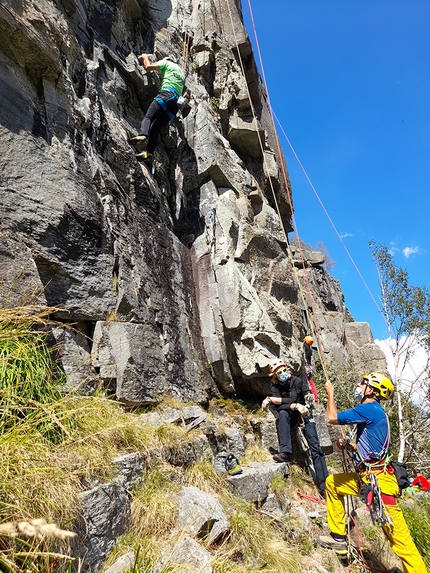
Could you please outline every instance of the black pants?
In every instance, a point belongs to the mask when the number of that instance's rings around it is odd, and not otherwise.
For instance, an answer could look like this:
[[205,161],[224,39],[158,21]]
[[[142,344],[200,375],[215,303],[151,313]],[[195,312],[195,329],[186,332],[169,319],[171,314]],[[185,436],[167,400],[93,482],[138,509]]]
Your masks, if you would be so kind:
[[[306,440],[309,446],[311,455],[315,470],[317,481],[317,486],[320,491],[325,489],[325,483],[328,473],[324,455],[320,445],[315,423],[311,417],[303,417],[304,423],[302,430]],[[292,454],[291,435],[291,429],[297,427],[301,417],[297,411],[292,412],[285,410],[278,411],[279,417],[277,421],[278,439],[281,452]]]
[[146,149],[148,153],[153,153],[157,144],[158,134],[161,128],[172,120],[178,111],[177,100],[173,95],[172,92],[166,91],[162,91],[155,97],[164,101],[167,109],[165,111],[161,105],[155,98],[150,105],[141,124],[140,134],[148,137]]

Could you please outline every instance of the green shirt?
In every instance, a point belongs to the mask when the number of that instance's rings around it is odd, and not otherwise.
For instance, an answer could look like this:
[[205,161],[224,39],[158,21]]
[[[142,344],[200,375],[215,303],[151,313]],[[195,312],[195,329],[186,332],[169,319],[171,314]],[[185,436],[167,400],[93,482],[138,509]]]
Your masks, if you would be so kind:
[[179,65],[176,64],[167,60],[163,60],[159,62],[159,66],[161,73],[161,86],[160,91],[167,88],[173,88],[181,97],[184,85],[184,75]]

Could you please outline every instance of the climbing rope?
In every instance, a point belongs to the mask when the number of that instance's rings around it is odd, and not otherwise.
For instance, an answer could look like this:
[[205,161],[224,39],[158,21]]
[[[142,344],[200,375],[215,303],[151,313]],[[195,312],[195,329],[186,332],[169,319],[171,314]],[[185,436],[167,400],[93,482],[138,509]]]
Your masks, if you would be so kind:
[[[186,66],[188,59],[189,55],[189,51],[191,40],[191,33],[193,20],[194,8],[194,0],[191,0],[191,7],[190,20],[187,33],[184,28],[183,58],[183,62],[182,71],[185,77]],[[186,39],[185,37],[186,34]]]
[[306,494],[302,493],[300,489],[297,489],[297,494],[300,498],[301,499],[313,502],[313,503],[317,503],[325,505],[326,503],[324,499],[320,496],[315,496],[310,494]]
[[[248,0],[249,11],[254,32],[254,35],[266,98],[267,105],[270,113],[275,137],[278,155],[280,159],[282,175],[286,191],[288,206],[289,204],[293,226],[296,231],[298,249],[306,287],[307,300],[306,300],[301,281],[293,260],[293,256],[287,234],[283,225],[282,229],[286,238],[286,242],[288,255],[292,263],[293,274],[300,294],[302,298],[304,308],[307,318],[308,326],[317,342],[317,347],[325,377],[327,381],[329,380],[327,365],[324,356],[323,349],[318,322],[316,316],[315,307],[305,261],[299,235],[297,222],[295,218],[294,211],[287,174],[285,168],[281,146],[275,124],[274,112],[270,102],[270,97],[262,58],[250,0]],[[271,186],[272,192],[279,218],[282,224],[282,219],[272,182],[269,177],[269,182]],[[261,145],[263,160],[264,160],[263,146]],[[312,311],[309,315],[309,307]],[[240,57],[239,48],[238,51]]]
[[308,175],[288,137],[274,111],[273,114],[288,144],[304,175],[322,208],[337,236],[353,265],[374,303],[379,313],[383,316],[381,309],[360,271],[335,225]]
[[[363,461],[366,467],[366,474],[369,484],[365,485],[362,480],[356,469],[354,461],[356,452],[345,446],[342,450],[342,466],[345,473],[357,473],[357,478],[360,485],[361,483],[360,497],[367,507],[373,524],[381,526],[392,523],[391,517],[387,514],[377,481],[377,476],[373,473],[375,464],[368,463]],[[364,544],[362,535],[356,519],[356,510],[357,506],[355,500],[352,496],[346,496],[346,503],[345,512],[349,519],[347,521],[347,539],[351,539],[351,532],[354,528],[357,542],[357,547],[348,543],[348,559],[355,560],[359,559],[359,564],[367,571],[371,571],[375,573],[385,573],[390,570],[371,567],[367,564],[362,548]]]
[[[276,139],[278,147],[278,151],[280,154],[280,146],[275,125],[275,118],[292,152],[304,174],[311,188],[315,194],[322,208],[347,254],[374,303],[379,313],[382,315],[382,311],[372,293],[342,238],[317,192],[284,130],[271,105],[269,92],[266,80],[262,58],[250,0],[248,0],[249,11],[254,33],[254,36],[257,49],[265,92],[267,102],[272,119]],[[318,349],[326,380],[328,376],[326,365],[323,357],[321,340],[312,301],[310,304],[312,311],[313,324],[315,328],[315,332],[318,343]],[[291,205],[293,221],[297,236],[298,246],[300,252],[308,295],[311,302],[311,292],[302,254],[301,249],[301,244],[299,236],[297,223],[295,219],[294,212]]]
[[[275,118],[280,126],[280,123],[273,110],[270,101],[270,97],[265,75],[251,4],[250,0],[248,0],[248,3],[260,65],[267,104],[271,115],[278,151],[278,155],[281,160],[282,171],[294,227],[296,231],[299,249],[307,291],[308,297],[310,304],[315,332],[318,342],[318,349],[326,380],[328,381],[328,373],[323,354],[323,350],[315,311],[313,303],[311,290],[307,274],[298,231],[298,227],[296,222],[287,178],[280,145],[275,123]],[[284,131],[281,125],[280,127],[292,151],[331,224],[344,247],[348,255],[376,306],[380,313],[381,311],[377,303],[335,226],[297,155]],[[379,524],[382,525],[391,521],[389,517],[385,512],[376,477],[370,468],[368,473],[372,495],[372,499],[375,503],[376,511],[372,519],[376,519]],[[347,495],[347,513],[355,522],[355,507],[351,497]],[[367,570],[376,572],[385,570],[370,568],[366,563],[361,549],[359,549],[361,560]],[[282,222],[275,194],[272,186],[272,191],[273,195],[281,222]],[[346,464],[345,453],[343,450],[343,465],[346,470]],[[350,523],[348,520],[348,540],[350,536]],[[359,528],[356,525],[356,530],[360,536]],[[341,427],[343,436],[345,437],[345,431]],[[299,290],[301,290],[301,285],[298,279]],[[237,45],[238,54],[240,59],[240,53]],[[290,255],[293,266],[294,267],[292,256]],[[287,247],[289,245],[287,237]]]

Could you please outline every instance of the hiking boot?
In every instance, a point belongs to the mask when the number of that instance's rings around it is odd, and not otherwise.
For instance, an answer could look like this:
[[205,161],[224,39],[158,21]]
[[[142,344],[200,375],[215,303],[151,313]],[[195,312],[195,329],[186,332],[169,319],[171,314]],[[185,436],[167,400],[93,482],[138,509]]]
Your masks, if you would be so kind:
[[128,143],[134,146],[143,143],[147,140],[147,136],[143,135],[138,135],[128,139]]
[[272,456],[274,460],[275,461],[279,463],[286,463],[291,462],[291,454],[289,453],[280,452],[276,454],[275,454]]
[[229,454],[226,459],[225,462],[225,467],[229,475],[237,475],[243,473],[243,470],[239,464],[238,460],[237,459],[233,454]]
[[142,160],[152,160],[152,153],[148,153],[147,151],[142,151],[144,152],[138,153],[135,155],[137,159]]
[[330,535],[326,536],[318,536],[316,540],[319,545],[325,548],[334,550],[338,554],[343,555],[347,554],[347,546],[346,539],[340,540],[336,539]]

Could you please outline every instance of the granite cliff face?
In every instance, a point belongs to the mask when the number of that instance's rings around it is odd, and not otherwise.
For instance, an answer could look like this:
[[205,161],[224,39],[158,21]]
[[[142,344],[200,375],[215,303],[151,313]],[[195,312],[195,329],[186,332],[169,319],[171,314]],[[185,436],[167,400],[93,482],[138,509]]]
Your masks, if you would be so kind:
[[[1,294],[8,304],[26,301],[33,292],[40,302],[60,308],[53,316],[74,326],[74,330],[58,329],[54,333],[62,348],[61,358],[70,386],[89,390],[101,383],[111,388],[119,400],[129,405],[156,403],[165,393],[204,404],[216,393],[266,393],[268,363],[277,355],[287,359],[297,374],[303,366],[301,340],[308,331],[306,305],[299,288],[304,272],[308,272],[324,349],[329,356],[341,358],[364,350],[374,357],[375,368],[385,364],[381,351],[374,345],[368,324],[354,322],[345,306],[340,286],[325,272],[322,254],[306,253],[304,266],[288,245],[287,233],[291,231],[291,188],[283,172],[270,117],[248,36],[242,25],[240,0],[226,0],[222,3],[170,0],[127,0],[123,2],[94,0],[12,0],[0,6],[0,112]],[[126,139],[138,132],[140,122],[157,89],[157,75],[145,72],[136,57],[143,52],[154,53],[157,59],[173,53],[185,67],[188,104],[160,137],[155,157],[155,177],[136,159]]]

